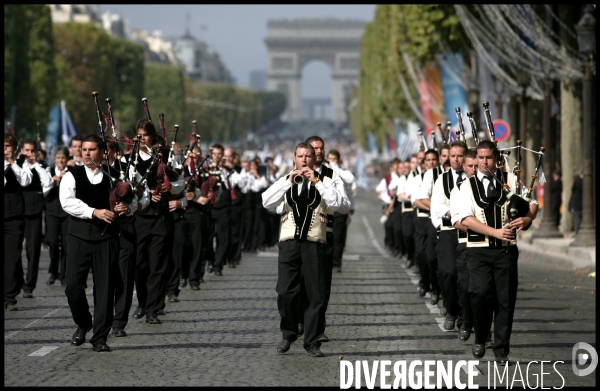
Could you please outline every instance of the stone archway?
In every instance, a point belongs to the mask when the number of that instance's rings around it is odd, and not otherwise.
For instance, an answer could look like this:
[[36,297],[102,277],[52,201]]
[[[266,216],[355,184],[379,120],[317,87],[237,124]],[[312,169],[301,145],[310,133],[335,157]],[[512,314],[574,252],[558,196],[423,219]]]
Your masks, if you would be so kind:
[[365,22],[353,20],[341,20],[329,18],[315,19],[273,20],[268,22],[268,32],[265,40],[268,50],[268,59],[267,90],[283,92],[287,99],[287,107],[282,116],[282,120],[287,121],[299,120],[301,116],[302,103],[301,96],[301,80],[302,70],[305,64],[312,60],[322,60],[332,68],[332,117],[334,121],[347,122],[347,116],[346,105],[348,96],[354,86],[358,85],[359,70],[360,42],[363,34]]

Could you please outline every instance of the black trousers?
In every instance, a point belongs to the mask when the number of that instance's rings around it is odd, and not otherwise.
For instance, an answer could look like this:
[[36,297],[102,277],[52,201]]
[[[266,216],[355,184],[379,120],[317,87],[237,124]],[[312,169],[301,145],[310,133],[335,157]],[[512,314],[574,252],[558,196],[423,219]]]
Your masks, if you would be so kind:
[[136,266],[137,246],[137,236],[135,226],[135,219],[133,219],[120,227],[119,244],[118,273],[115,279],[115,288],[114,311],[112,328],[125,328],[128,322],[129,313],[132,305]]
[[229,241],[230,245],[230,253],[227,260],[229,263],[240,262],[241,260],[241,251],[242,239],[241,235],[242,225],[242,221],[240,217],[242,213],[243,208],[241,203],[231,205],[229,225],[230,225],[230,237]]
[[[175,217],[173,232],[173,242],[171,254],[169,256],[170,259],[167,266],[167,277],[166,294],[178,296],[180,292],[179,285],[182,273],[182,261],[184,256],[185,244],[188,226],[186,217],[178,218]],[[162,307],[164,307],[164,296],[163,301]],[[185,254],[188,256],[191,254]]]
[[493,317],[494,327],[494,345],[493,350],[495,354],[508,354],[510,350],[510,342],[518,285],[518,258],[519,254],[517,246],[511,246],[508,253],[505,248],[485,248],[467,247],[466,256],[470,277],[469,293],[471,297],[475,335],[475,343],[481,344],[485,342],[490,331]]
[[33,291],[36,287],[38,276],[40,257],[41,253],[42,233],[42,213],[41,213],[24,217],[24,232],[25,246],[27,258],[27,271],[22,289],[25,291]]
[[243,242],[243,250],[246,252],[252,252],[256,251],[256,247],[253,246],[254,242],[254,231],[255,209],[256,209],[254,205],[244,208],[244,216]]
[[[280,327],[284,339],[292,341],[297,338],[298,330],[298,324],[303,322],[305,326],[304,341],[304,347],[307,348],[312,345],[321,346],[317,339],[324,331],[324,319],[319,319],[325,315],[322,310],[327,292],[327,282],[325,260],[327,253],[326,244],[307,241],[287,240],[279,243],[278,272],[278,279],[276,288],[278,309],[281,318]],[[301,282],[304,282],[306,308],[303,312],[303,319],[299,319],[299,309],[301,305]]]
[[458,239],[456,229],[450,230],[441,230],[439,234],[439,240],[437,246],[438,272],[438,276],[441,276],[441,285],[443,296],[443,306],[451,316],[459,316],[461,307],[459,303],[458,288],[458,280],[457,261],[458,253],[457,249],[458,243]]
[[389,249],[393,249],[395,246],[393,222],[391,215],[390,215],[384,224],[384,228],[385,232],[384,242],[385,246]]
[[201,272],[200,277],[202,278],[204,274],[207,264],[214,265],[216,255],[215,252],[215,246],[214,244],[216,235],[215,230],[215,222],[213,217],[212,210],[208,210],[203,213],[203,227],[206,227],[207,233],[206,237],[206,241],[203,240],[202,255]]
[[429,218],[427,218],[426,225],[427,232],[426,245],[426,260],[430,278],[432,292],[444,293],[441,288],[440,277],[437,272],[438,272],[438,266],[437,251],[436,251],[438,239],[437,237],[438,233],[436,229]]
[[408,260],[415,261],[415,240],[414,236],[415,228],[415,223],[416,217],[412,211],[402,213],[402,233],[405,251]]
[[216,237],[216,245],[214,261],[214,271],[221,271],[224,265],[228,262],[233,246],[231,238],[230,220],[231,220],[231,207],[226,207],[218,209],[212,209],[212,216],[214,223],[214,230]]
[[[113,319],[114,284],[118,271],[119,243],[118,237],[111,237],[102,241],[87,241],[69,234],[67,240],[67,249],[66,287],[65,292],[74,322],[78,327],[87,328],[93,323],[93,335],[89,342],[95,344],[99,342],[105,342],[110,331]],[[87,286],[86,282],[90,268],[93,267],[93,282],[94,311],[93,322],[85,292]]]
[[20,215],[15,217],[4,220],[4,305],[17,303],[16,297],[20,292],[24,282],[21,255],[23,243],[24,231],[24,225],[23,216]]
[[393,229],[394,235],[394,249],[401,255],[405,253],[404,243],[403,236],[402,228],[403,228],[402,224],[402,220],[403,214],[401,211],[402,206],[399,202],[394,208],[390,216],[392,220]]
[[[418,217],[414,211],[415,222],[414,226],[415,228],[414,237],[416,257],[416,262],[420,276],[420,281],[419,285],[427,292],[432,291],[431,286],[433,283],[430,275],[430,271],[428,265],[426,252],[428,224],[432,225],[428,217]],[[434,280],[438,278],[434,276]]]
[[334,267],[342,267],[342,259],[347,237],[347,226],[348,214],[342,214],[334,211],[333,228],[333,247],[332,256],[333,254],[332,265]]
[[459,319],[460,323],[464,325],[466,329],[471,329],[473,326],[473,317],[471,299],[468,291],[470,278],[466,258],[466,243],[460,243],[457,247],[457,272],[458,276],[457,283],[457,291],[461,310],[461,314]]
[[189,240],[190,246],[187,253],[182,254],[183,259],[189,259],[189,264],[186,278],[189,278],[190,284],[199,284],[200,278],[203,278],[204,270],[201,274],[201,267],[203,260],[203,247],[206,247],[207,233],[207,227],[205,222],[204,213],[198,213],[189,213],[187,214],[184,222],[186,227],[185,232]]
[[260,202],[255,205],[254,217],[253,236],[253,243],[251,248],[254,250],[257,250],[267,246],[268,215],[267,211]]
[[48,272],[56,277],[61,281],[63,281],[65,277],[66,263],[66,254],[67,250],[66,245],[68,230],[69,216],[61,217],[46,214],[46,231],[45,240],[49,247],[50,263]]
[[173,222],[165,215],[148,217],[142,216],[136,216],[135,222],[137,234],[137,246],[136,269],[135,283],[138,302],[139,306],[144,309],[147,314],[160,310],[162,306],[164,297],[167,278],[166,271],[168,264],[168,257],[172,250],[172,236]]
[[269,239],[268,243],[269,247],[275,246],[279,241],[280,230],[281,222],[281,217],[278,213],[268,211],[269,223],[269,233],[268,235]]

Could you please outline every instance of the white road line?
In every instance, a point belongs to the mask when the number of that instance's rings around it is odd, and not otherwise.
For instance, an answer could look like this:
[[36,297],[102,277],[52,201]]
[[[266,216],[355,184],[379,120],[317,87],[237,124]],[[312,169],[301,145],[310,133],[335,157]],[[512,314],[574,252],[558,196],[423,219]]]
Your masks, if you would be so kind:
[[58,346],[45,346],[30,354],[28,355],[31,356],[44,356],[56,349],[58,349]]
[[5,340],[28,328],[39,321],[47,317],[48,317],[60,309],[61,308],[58,308],[50,312],[41,318],[34,321],[29,324],[20,330],[18,330],[12,333],[5,337]]
[[374,232],[365,216],[362,216],[362,220],[365,227],[367,231],[369,237],[373,245],[383,257],[387,257],[387,255],[383,248],[381,247],[374,234]]

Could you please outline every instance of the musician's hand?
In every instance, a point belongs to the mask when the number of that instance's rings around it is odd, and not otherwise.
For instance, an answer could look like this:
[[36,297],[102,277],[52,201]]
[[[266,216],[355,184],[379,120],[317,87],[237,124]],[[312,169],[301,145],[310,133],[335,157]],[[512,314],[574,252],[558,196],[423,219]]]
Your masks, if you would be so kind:
[[186,198],[188,201],[192,201],[194,199],[195,195],[195,193],[193,192],[186,192]]
[[73,167],[77,164],[75,164],[75,160],[73,159],[69,159],[71,160],[68,160],[66,164],[68,166]]
[[160,191],[162,193],[167,192],[166,184],[164,183],[162,183]]
[[109,210],[103,209],[94,209],[93,214],[93,216],[110,224],[111,223],[113,222],[115,218],[115,214]]
[[155,196],[152,192],[152,196],[151,198],[152,202],[159,202],[161,200],[162,196],[160,193],[156,195]]
[[294,177],[297,175],[302,175],[302,170],[294,170],[290,175],[290,179],[289,179],[291,183],[294,183]]
[[173,200],[169,201],[169,211],[172,212],[177,209],[182,207],[182,202],[179,200]]
[[302,175],[306,178],[312,182],[313,181],[316,179],[315,173],[312,169],[308,167],[304,167],[302,170]]
[[515,235],[512,229],[508,228],[500,228],[495,230],[495,235],[492,235],[496,238],[505,241],[509,241],[514,239]]
[[52,177],[54,181],[58,181],[57,182],[61,180],[62,176],[63,175],[56,175]]
[[526,227],[531,223],[531,218],[530,218],[526,216],[524,217],[520,217],[515,219],[510,222],[510,225],[511,229],[516,230],[517,233],[524,229]]
[[352,209],[349,211],[349,215],[353,215],[355,211],[356,210]]
[[207,205],[209,202],[209,198],[207,197],[200,196],[197,201],[199,203],[202,205]]
[[122,202],[118,202],[115,206],[114,211],[118,216],[120,216],[127,213],[128,205]]

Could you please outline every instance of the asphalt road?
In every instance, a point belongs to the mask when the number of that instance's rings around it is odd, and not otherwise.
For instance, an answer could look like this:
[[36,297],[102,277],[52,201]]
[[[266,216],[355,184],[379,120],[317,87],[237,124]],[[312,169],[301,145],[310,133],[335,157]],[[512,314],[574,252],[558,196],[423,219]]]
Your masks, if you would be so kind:
[[[179,303],[168,303],[162,325],[151,325],[132,318],[126,329],[128,336],[123,338],[109,337],[110,353],[95,353],[88,342],[78,347],[70,346],[69,341],[75,329],[64,292],[59,283],[47,287],[48,250],[43,250],[38,287],[31,300],[18,296],[18,311],[4,313],[4,386],[325,386],[340,387],[340,361],[366,360],[371,366],[376,360],[405,361],[409,364],[416,360],[471,360],[472,337],[466,344],[458,340],[456,331],[443,332],[439,324],[439,310],[415,295],[417,279],[414,268],[407,270],[383,250],[383,227],[379,222],[380,208],[373,192],[367,193],[361,190],[358,196],[357,212],[352,218],[342,272],[334,275],[331,299],[327,315],[327,334],[331,341],[322,345],[325,358],[312,358],[306,355],[300,342],[294,343],[288,353],[280,355],[274,351],[281,338],[276,302],[277,254],[275,250],[244,257],[236,269],[225,269],[222,277],[207,274],[199,292],[184,288]],[[587,276],[589,271],[523,257],[519,262],[520,282],[511,345],[511,360],[520,364],[509,366],[508,377],[514,386],[521,386],[521,378],[533,387],[543,371],[543,387],[578,386],[595,386],[596,372],[584,377],[575,376],[572,369],[574,343],[583,342],[596,346],[596,280]],[[477,385],[488,386],[488,361],[494,357],[490,350],[477,367],[480,373],[474,380]],[[88,283],[88,300],[93,306],[91,277]],[[466,381],[466,371],[460,370],[460,379]],[[542,368],[541,361],[551,361]]]

